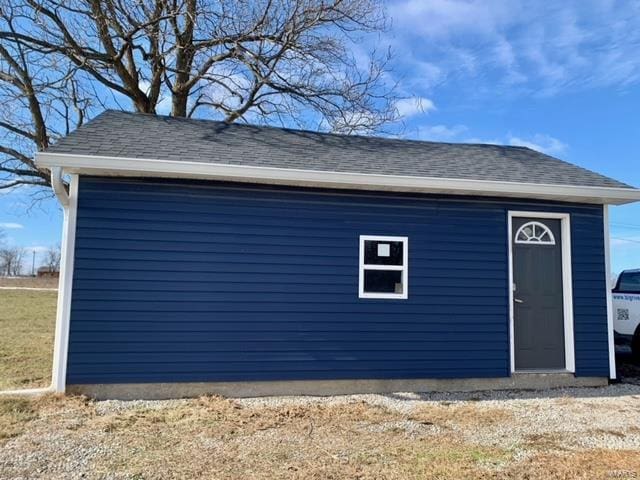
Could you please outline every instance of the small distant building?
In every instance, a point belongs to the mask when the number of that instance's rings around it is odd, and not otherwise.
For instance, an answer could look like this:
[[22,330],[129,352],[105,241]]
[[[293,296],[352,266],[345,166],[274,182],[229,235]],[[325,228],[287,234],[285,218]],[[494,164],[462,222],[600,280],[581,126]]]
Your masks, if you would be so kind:
[[37,269],[37,277],[40,278],[58,278],[59,276],[59,271],[48,266],[42,266]]

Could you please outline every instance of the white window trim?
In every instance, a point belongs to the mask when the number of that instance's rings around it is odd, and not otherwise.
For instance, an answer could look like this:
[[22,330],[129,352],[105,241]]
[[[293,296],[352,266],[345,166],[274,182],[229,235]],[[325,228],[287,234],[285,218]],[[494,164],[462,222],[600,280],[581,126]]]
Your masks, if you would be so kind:
[[[361,235],[359,243],[359,298],[380,299],[408,299],[408,237],[396,236],[387,236]],[[369,265],[364,263],[365,241],[399,242],[403,242],[403,266],[393,265]],[[365,269],[370,270],[389,270],[402,271],[402,275],[403,293],[386,293],[364,292],[364,273]]]
[[[555,245],[556,243],[555,237],[552,232],[547,226],[540,222],[536,221],[532,221],[524,224],[519,228],[515,235],[515,243],[520,244],[548,245]],[[549,235],[550,239],[549,241],[538,240],[534,239],[524,240],[519,240],[518,238],[523,229],[530,225],[537,227],[541,227]]]
[[508,211],[508,232],[509,282],[508,286],[509,294],[509,324],[510,346],[510,370],[512,374],[517,372],[515,365],[514,320],[513,259],[513,217],[557,219],[561,220],[561,236],[563,291],[564,328],[565,352],[565,372],[575,373],[575,353],[574,330],[573,295],[571,248],[571,236],[570,215],[566,213],[538,212],[523,211]]

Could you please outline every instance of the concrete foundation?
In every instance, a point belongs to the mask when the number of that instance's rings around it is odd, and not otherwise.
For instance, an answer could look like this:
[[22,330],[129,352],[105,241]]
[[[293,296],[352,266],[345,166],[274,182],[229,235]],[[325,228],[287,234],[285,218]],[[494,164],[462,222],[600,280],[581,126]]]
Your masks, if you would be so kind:
[[126,400],[143,399],[152,400],[181,398],[215,394],[227,397],[250,397],[300,395],[319,396],[367,393],[418,392],[454,392],[492,390],[525,389],[531,390],[570,387],[599,387],[608,385],[608,379],[603,377],[577,377],[568,373],[522,373],[504,378],[456,379],[410,379],[388,380],[333,380],[289,381],[232,382],[103,384],[67,385],[67,393],[80,394],[99,399],[117,399]]

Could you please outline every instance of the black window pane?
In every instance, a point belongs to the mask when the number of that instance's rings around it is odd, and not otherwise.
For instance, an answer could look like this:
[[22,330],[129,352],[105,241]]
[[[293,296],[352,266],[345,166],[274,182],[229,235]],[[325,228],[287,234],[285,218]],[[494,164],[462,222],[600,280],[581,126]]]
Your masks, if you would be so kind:
[[618,291],[623,292],[635,293],[640,292],[640,272],[628,272],[621,274]]
[[368,270],[364,269],[364,293],[403,293],[402,276],[402,271],[374,270]]
[[364,255],[364,264],[383,265],[403,265],[403,242],[397,241],[389,241],[365,240],[364,245],[365,250]]

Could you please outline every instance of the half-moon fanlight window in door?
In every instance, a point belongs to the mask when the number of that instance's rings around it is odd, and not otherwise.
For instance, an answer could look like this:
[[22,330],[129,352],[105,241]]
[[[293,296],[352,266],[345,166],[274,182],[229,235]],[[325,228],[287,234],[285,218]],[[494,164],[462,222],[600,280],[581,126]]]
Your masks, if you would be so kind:
[[553,234],[549,228],[541,222],[532,221],[527,223],[526,223],[519,228],[515,236],[515,243],[522,244],[532,244],[551,245],[555,245],[555,239]]

